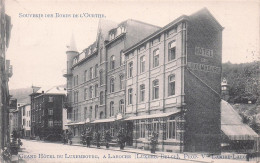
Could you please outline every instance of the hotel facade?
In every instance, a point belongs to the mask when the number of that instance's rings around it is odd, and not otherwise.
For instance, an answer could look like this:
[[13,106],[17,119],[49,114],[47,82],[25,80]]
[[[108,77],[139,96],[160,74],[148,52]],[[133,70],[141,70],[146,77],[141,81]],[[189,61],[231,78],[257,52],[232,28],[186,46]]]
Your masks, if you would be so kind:
[[222,32],[223,28],[210,13],[207,9],[203,9],[189,16],[181,16],[162,28],[134,20],[128,20],[118,24],[108,23],[108,21],[100,21],[96,41],[82,52],[78,53],[73,38],[67,52],[67,70],[64,75],[67,79],[67,87],[68,95],[66,105],[71,122],[67,124],[74,135],[73,142],[79,142],[81,133],[85,128],[90,128],[94,131],[110,130],[115,142],[117,130],[122,129],[127,136],[126,145],[136,148],[149,149],[150,144],[149,138],[152,132],[157,132],[159,136],[157,149],[162,151],[175,152],[196,152],[201,151],[219,153],[220,149],[221,126],[220,119],[221,82],[222,38]]

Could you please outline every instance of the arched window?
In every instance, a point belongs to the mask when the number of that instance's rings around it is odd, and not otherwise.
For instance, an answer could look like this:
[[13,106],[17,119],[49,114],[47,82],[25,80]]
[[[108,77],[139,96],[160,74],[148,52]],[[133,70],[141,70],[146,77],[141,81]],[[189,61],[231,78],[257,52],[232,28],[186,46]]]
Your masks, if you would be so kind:
[[176,57],[176,41],[175,40],[171,42],[168,44],[168,61],[171,61],[175,59]]
[[140,57],[140,73],[146,72],[145,71],[145,56],[141,56],[143,57]]
[[104,118],[103,117],[103,111],[101,111],[100,114],[100,119]]
[[110,103],[110,117],[114,115],[114,102],[112,100]]
[[121,50],[120,55],[120,66],[124,64],[125,58],[124,54]]
[[95,77],[97,77],[98,69],[98,64],[96,64],[95,67]]
[[132,77],[133,75],[133,62],[130,62],[128,65],[128,77]]
[[86,121],[87,117],[87,107],[84,107],[84,118]]
[[103,81],[104,83],[103,78],[103,70],[101,70],[100,73],[100,85],[103,85]]
[[124,100],[123,99],[119,101],[119,111],[120,113],[125,114]]
[[143,84],[141,85],[140,86],[140,102],[143,102],[145,98],[145,85]]
[[153,99],[158,99],[159,97],[159,81],[158,80],[154,80],[153,83]]
[[133,94],[132,96],[133,92],[131,87],[129,90],[128,88],[128,103],[129,105],[132,104],[132,98]]
[[115,56],[113,56],[115,55],[111,56],[110,61],[110,68],[111,70],[115,68]]
[[90,99],[93,98],[93,88],[94,87],[90,86],[89,91],[89,97]]
[[95,118],[97,118],[98,112],[98,105],[95,105]]
[[153,51],[153,67],[155,67],[159,66],[159,49],[157,49]]
[[114,92],[114,79],[113,77],[110,81],[110,93]]
[[175,75],[170,75],[168,78],[168,96],[176,95],[175,94]]
[[96,84],[95,87],[95,97],[99,96],[98,95],[98,84]]
[[90,118],[92,118],[92,110],[93,110],[91,105],[90,108]]
[[103,91],[101,91],[100,94],[100,105],[103,105],[103,101],[104,97]]
[[92,79],[93,79],[93,67],[91,67],[90,70],[89,78]]
[[120,81],[120,89],[121,91],[124,87],[124,75],[120,75],[119,77]]

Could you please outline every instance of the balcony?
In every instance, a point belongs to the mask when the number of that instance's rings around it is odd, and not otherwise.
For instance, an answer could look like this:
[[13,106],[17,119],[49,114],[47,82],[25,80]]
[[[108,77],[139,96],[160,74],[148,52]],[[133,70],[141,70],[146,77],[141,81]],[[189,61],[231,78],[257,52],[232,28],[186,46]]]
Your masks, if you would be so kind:
[[73,103],[71,102],[64,102],[64,108],[68,109],[68,110],[73,108]]
[[65,78],[72,76],[72,73],[69,73],[68,74],[67,69],[63,69],[62,71],[63,77],[67,77]]

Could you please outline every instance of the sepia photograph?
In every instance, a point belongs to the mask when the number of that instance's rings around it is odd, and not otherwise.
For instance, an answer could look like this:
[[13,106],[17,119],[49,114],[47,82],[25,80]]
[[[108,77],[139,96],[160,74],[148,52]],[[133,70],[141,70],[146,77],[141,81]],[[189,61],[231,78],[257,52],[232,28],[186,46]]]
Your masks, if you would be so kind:
[[7,163],[72,163],[95,162],[147,162],[152,163],[163,162],[236,163],[249,162],[260,163],[260,40],[260,0],[182,0],[138,0],[30,0],[0,0],[0,154],[0,162]]

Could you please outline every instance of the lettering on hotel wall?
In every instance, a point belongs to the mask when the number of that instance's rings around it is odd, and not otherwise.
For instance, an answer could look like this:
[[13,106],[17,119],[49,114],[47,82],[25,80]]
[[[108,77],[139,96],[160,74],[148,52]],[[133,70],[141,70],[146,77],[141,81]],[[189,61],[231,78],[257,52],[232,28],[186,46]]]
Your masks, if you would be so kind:
[[[187,62],[187,66],[191,69],[201,71],[215,73],[220,74],[221,72],[221,68],[216,66],[207,65],[199,63],[189,62]],[[207,49],[199,47],[195,47],[195,55],[211,58],[214,58],[214,54],[212,49]],[[202,61],[207,61],[207,59],[202,58],[201,62]]]

